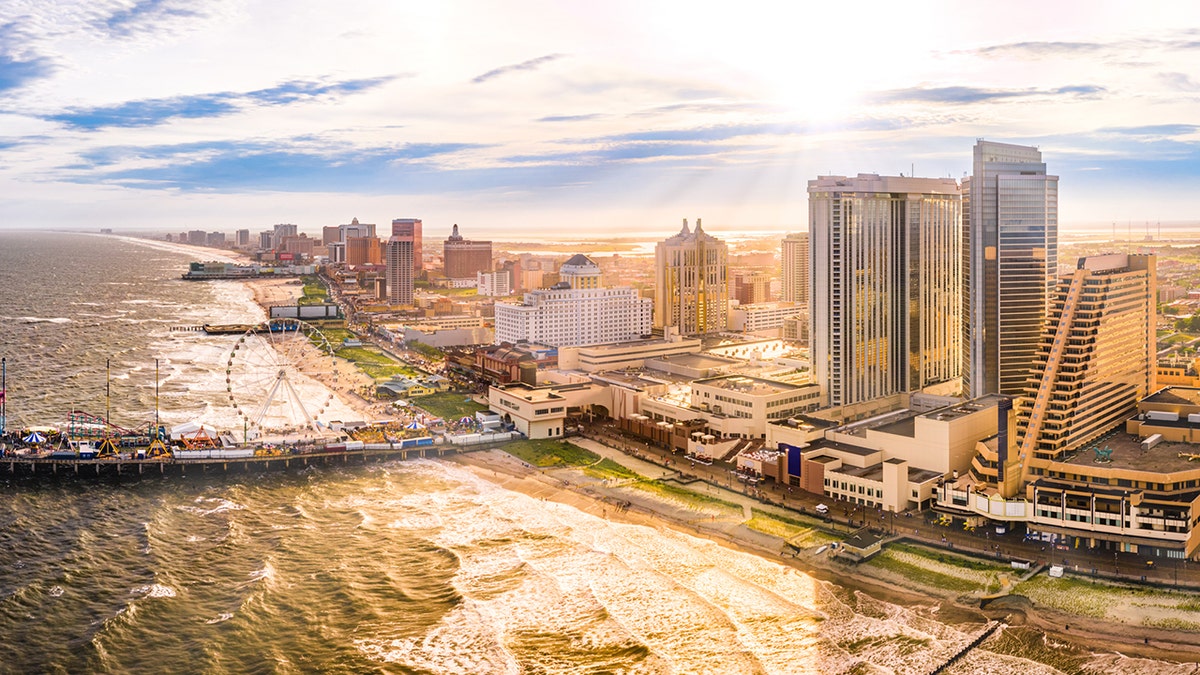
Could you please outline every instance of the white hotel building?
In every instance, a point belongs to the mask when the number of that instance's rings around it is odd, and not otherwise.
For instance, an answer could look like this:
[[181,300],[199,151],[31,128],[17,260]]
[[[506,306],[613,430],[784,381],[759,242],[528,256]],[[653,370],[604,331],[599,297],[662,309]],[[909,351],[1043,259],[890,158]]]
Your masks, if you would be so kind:
[[653,302],[650,298],[641,298],[633,287],[601,288],[599,284],[601,271],[595,262],[581,254],[576,254],[560,267],[560,282],[551,288],[536,290],[525,294],[522,304],[495,303],[495,344],[527,342],[559,347],[595,345],[637,340],[650,334]]

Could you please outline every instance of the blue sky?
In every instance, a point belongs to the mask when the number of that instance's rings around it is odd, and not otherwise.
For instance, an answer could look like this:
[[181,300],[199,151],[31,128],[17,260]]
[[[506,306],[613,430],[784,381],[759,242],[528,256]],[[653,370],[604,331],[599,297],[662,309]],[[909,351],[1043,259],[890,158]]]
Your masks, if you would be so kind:
[[0,227],[111,227],[118,230],[261,229],[286,221],[316,233],[324,225],[420,216],[432,236],[458,222],[468,236],[671,232],[682,217],[703,217],[708,230],[796,230],[806,226],[806,181],[820,174],[870,172],[962,177],[977,137],[1037,145],[1059,180],[1063,226],[1106,226],[1114,222],[1200,221],[1200,10],[1186,3],[1079,2],[938,3],[837,3],[573,2],[403,2],[367,0],[349,6],[306,0],[41,0],[0,4]]

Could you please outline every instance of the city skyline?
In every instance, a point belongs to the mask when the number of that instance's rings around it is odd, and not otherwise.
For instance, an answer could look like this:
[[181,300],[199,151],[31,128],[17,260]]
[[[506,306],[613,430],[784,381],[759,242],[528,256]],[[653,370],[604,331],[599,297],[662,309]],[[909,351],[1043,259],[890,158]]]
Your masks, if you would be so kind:
[[835,7],[751,5],[732,21],[724,10],[671,3],[561,5],[449,3],[431,7],[362,2],[350,14],[318,3],[216,2],[199,9],[155,2],[49,3],[0,9],[0,90],[4,95],[0,183],[8,197],[0,208],[0,227],[61,228],[81,223],[127,230],[260,229],[285,221],[312,233],[356,215],[372,222],[417,213],[438,233],[457,223],[484,239],[590,227],[617,234],[668,230],[682,215],[701,214],[715,230],[798,229],[806,225],[805,181],[816,176],[864,172],[959,178],[971,168],[970,146],[979,137],[1039,147],[1062,179],[1063,229],[1196,220],[1184,189],[1198,174],[1195,73],[1200,52],[1200,9],[1165,4],[1132,13],[1120,4],[1017,5],[1003,14],[941,4],[872,5],[872,22],[856,21],[850,49],[829,25],[845,25],[845,11]]

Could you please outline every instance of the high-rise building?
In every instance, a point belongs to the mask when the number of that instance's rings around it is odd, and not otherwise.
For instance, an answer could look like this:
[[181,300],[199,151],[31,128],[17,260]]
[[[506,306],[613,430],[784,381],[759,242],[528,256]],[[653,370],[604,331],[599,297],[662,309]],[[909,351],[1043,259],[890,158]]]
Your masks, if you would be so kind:
[[240,229],[235,232],[235,245],[240,248],[245,248],[249,246],[250,242],[250,229]]
[[1017,408],[1017,433],[1021,458],[1056,459],[1118,427],[1137,412],[1139,401],[1155,391],[1156,365],[1155,343],[1156,258],[1152,255],[1109,254],[1080,258],[1075,271],[1060,278],[1050,301],[1048,317],[1027,373],[1026,388]]
[[413,246],[413,279],[420,278],[423,270],[422,245],[422,221],[418,219],[392,219],[392,236],[408,237],[411,241]]
[[964,312],[963,321],[964,392],[969,398],[991,393],[1018,395],[1023,391],[1031,362],[1037,350],[1046,313],[1047,297],[1055,288],[1057,269],[1058,177],[1048,175],[1038,148],[979,140],[974,147],[973,174],[963,185],[964,204],[963,253]]
[[322,244],[328,247],[331,244],[340,243],[345,242],[341,235],[341,230],[340,226],[322,226]]
[[741,271],[733,274],[733,288],[732,295],[735,300],[744,305],[764,303],[770,301],[770,291],[771,277],[767,273],[759,272]]
[[806,305],[809,301],[809,236],[807,232],[801,233],[790,233],[781,241],[781,300],[785,302],[792,302]]
[[492,269],[492,241],[465,240],[459,233],[458,224],[453,224],[452,233],[444,242],[443,252],[445,276],[452,279],[464,279],[475,278],[478,272],[488,271]]
[[394,234],[389,239],[386,246],[386,278],[388,301],[390,305],[412,305],[414,294],[414,265],[413,261],[415,245],[412,235]]
[[566,261],[560,268],[561,281],[551,288],[527,292],[521,304],[495,303],[495,343],[532,342],[556,347],[581,346],[638,340],[650,333],[653,302],[648,298],[640,298],[635,288],[601,288],[600,283],[601,272],[598,265],[585,255],[577,254]]
[[958,184],[952,179],[909,178],[860,174],[856,177],[822,176],[808,183],[809,206],[811,350],[815,381],[823,387],[823,402],[828,405],[848,405],[956,380],[960,376],[961,201]]
[[292,254],[298,258],[309,258],[313,257],[315,240],[308,237],[306,234],[284,236],[276,242],[276,253],[288,253]]
[[271,250],[274,248],[275,238],[275,234],[273,230],[261,231],[259,237],[259,248],[266,250]]
[[680,232],[656,245],[654,324],[655,329],[674,325],[683,336],[721,332],[727,329],[729,291],[727,274],[728,244],[702,231],[701,219],[697,219],[695,231],[690,231],[686,218]]
[[349,237],[345,242],[345,264],[353,266],[376,264],[382,264],[381,248],[379,240],[375,237]]
[[273,229],[274,229],[275,242],[278,243],[285,236],[298,236],[298,226],[294,224],[276,224]]
[[360,223],[357,218],[353,218],[351,223],[337,226],[340,241],[345,241],[351,237],[376,237],[376,224],[370,224]]
[[207,242],[208,233],[202,230],[192,230],[188,232],[187,244],[188,243],[192,245],[205,246]]
[[512,269],[503,269],[492,271],[482,271],[477,273],[477,294],[481,296],[506,296],[512,294]]

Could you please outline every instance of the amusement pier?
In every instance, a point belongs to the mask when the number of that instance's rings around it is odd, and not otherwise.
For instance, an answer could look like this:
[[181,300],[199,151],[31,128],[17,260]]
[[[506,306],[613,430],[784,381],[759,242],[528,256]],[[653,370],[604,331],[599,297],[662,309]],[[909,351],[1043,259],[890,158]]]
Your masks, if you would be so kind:
[[155,418],[133,429],[111,423],[111,385],[106,386],[106,411],[103,416],[73,409],[62,425],[32,426],[16,431],[5,428],[7,359],[0,359],[0,471],[15,476],[123,476],[239,472],[444,456],[473,447],[505,442],[521,435],[505,426],[497,415],[483,411],[451,420],[410,412],[398,420],[345,423],[326,419],[333,396],[329,383],[336,385],[338,367],[332,347],[318,328],[296,319],[276,319],[255,326],[204,327],[207,333],[241,334],[224,361],[227,404],[236,414],[242,429],[220,432],[209,424],[190,422],[168,428],[158,420],[158,367],[155,363]]

